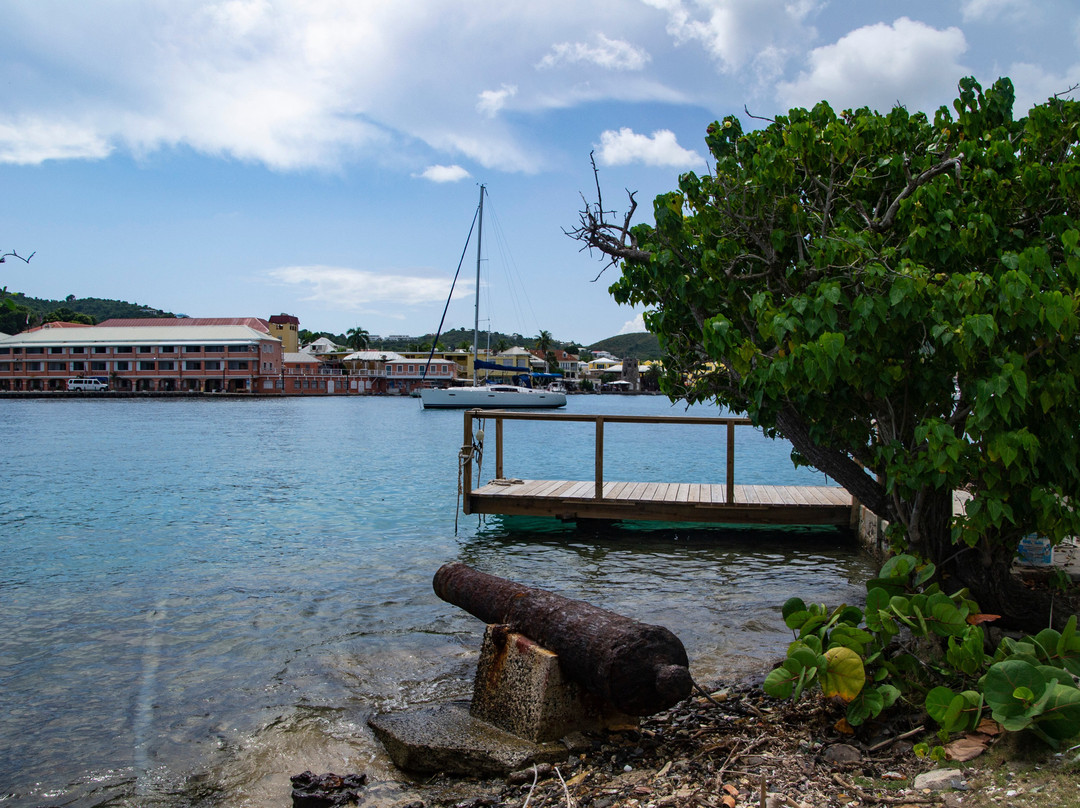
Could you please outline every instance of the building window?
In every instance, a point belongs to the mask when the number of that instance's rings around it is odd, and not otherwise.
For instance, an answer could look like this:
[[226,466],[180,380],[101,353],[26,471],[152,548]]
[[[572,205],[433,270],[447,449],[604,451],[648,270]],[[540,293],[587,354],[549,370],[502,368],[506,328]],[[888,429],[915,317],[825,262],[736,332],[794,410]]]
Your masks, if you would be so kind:
[[175,346],[161,346],[160,351],[162,353],[175,353],[176,351]]
[[218,345],[209,345],[204,347],[204,351],[207,353],[224,353],[224,346]]
[[85,346],[75,346],[70,349],[70,353],[75,354],[80,354],[85,353]]
[[131,346],[118,346],[114,349],[116,354],[130,354],[134,352],[133,347]]
[[49,347],[49,354],[62,354],[64,349],[61,347]]
[[11,368],[11,362],[7,361],[2,361],[4,362],[0,362],[0,372],[9,372]]
[[171,361],[160,361],[158,364],[158,370],[173,370],[175,363]]
[[42,363],[39,361],[26,362],[26,371],[41,371],[42,367]]
[[184,347],[184,353],[198,353],[202,350],[201,346],[195,346],[189,345]]
[[205,370],[209,371],[212,370],[221,370],[221,361],[205,361]]
[[151,371],[156,369],[156,363],[153,361],[140,361],[138,364],[138,370],[142,371],[149,370]]
[[144,354],[148,354],[153,352],[152,346],[140,346],[137,353]]
[[108,354],[109,350],[108,347],[96,346],[93,351],[96,354]]
[[[46,364],[49,371],[65,371],[65,363],[61,362],[50,362]],[[81,363],[72,363],[72,365],[79,364],[83,364]]]
[[108,363],[103,361],[94,361],[90,363],[90,371],[108,371]]
[[245,361],[237,360],[230,360],[228,363],[228,370],[248,370],[249,362]]
[[127,371],[130,369],[129,366],[130,363],[127,361],[117,361],[115,364],[115,371]]
[[228,351],[230,353],[244,353],[251,352],[254,346],[244,345],[239,346],[229,346]]
[[10,355],[11,351],[12,350],[8,347],[3,347],[5,348],[0,348],[0,355]]
[[202,362],[198,361],[186,361],[184,364],[184,370],[202,370]]
[[28,347],[26,350],[26,354],[30,355],[39,354],[44,354],[44,348],[40,347]]

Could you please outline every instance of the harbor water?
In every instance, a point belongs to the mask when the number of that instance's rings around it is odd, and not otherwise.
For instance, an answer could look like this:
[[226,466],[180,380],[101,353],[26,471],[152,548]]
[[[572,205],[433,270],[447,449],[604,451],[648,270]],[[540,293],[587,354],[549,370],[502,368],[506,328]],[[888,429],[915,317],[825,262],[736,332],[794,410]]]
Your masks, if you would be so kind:
[[[830,530],[637,525],[588,525],[494,517],[456,517],[461,412],[422,410],[414,398],[332,398],[316,399],[0,400],[0,430],[8,466],[0,493],[0,706],[0,806],[289,806],[289,775],[304,771],[367,772],[371,799],[393,801],[422,789],[395,770],[365,723],[371,714],[468,696],[483,627],[478,620],[434,597],[430,579],[441,564],[455,560],[670,628],[686,645],[695,679],[710,684],[762,670],[791,641],[778,608],[792,594],[831,604],[859,601],[870,563]],[[721,427],[607,425],[604,470],[606,479],[723,482],[726,434]],[[592,479],[592,428],[584,424],[506,423],[506,476]],[[830,484],[818,472],[792,468],[788,446],[741,427],[736,438],[736,482],[763,484]],[[716,415],[709,407],[684,408],[653,396],[571,396],[567,412]]]

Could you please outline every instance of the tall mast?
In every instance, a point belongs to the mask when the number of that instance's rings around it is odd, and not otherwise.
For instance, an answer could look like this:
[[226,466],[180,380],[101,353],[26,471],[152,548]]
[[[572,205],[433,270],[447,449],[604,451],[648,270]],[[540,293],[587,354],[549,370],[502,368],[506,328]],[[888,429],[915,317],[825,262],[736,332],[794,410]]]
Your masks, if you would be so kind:
[[485,187],[482,183],[480,189],[479,211],[478,216],[476,273],[475,306],[474,329],[474,338],[473,342],[474,352],[474,368],[473,387],[478,385],[478,369],[476,363],[478,359],[479,306],[480,302],[480,282],[483,206]]

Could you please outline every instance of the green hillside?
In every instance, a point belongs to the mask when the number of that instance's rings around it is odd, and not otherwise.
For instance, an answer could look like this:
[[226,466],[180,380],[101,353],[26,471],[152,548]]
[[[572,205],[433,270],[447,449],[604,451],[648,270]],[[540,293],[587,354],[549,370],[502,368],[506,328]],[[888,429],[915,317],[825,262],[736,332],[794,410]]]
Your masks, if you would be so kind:
[[[175,314],[146,305],[117,300],[90,297],[53,300],[29,297],[20,292],[8,296],[16,305],[15,310],[0,309],[0,333],[14,334],[52,319],[70,319],[71,314],[87,315],[95,323],[114,318],[172,318]],[[552,339],[552,347],[573,353],[606,351],[620,358],[635,358],[639,360],[658,359],[662,356],[656,336],[645,332],[612,336],[588,346]],[[493,348],[520,346],[530,349],[535,347],[536,335],[525,336],[518,333],[480,332],[480,346]],[[404,351],[430,348],[435,335],[430,333],[401,340],[371,340],[371,347]],[[439,336],[439,344],[449,349],[472,345],[473,330],[460,328],[450,330]],[[324,335],[342,346],[348,343],[346,335],[305,330],[300,334],[307,342]]]
[[57,319],[70,320],[72,315],[85,315],[95,323],[112,318],[171,318],[177,315],[148,306],[124,301],[96,298],[77,298],[70,296],[63,300],[53,300],[30,297],[20,293],[13,293],[8,297],[15,305],[15,309],[0,309],[0,332],[11,334]]
[[658,360],[662,358],[662,354],[657,337],[653,334],[646,332],[623,334],[610,337],[588,346],[587,350],[594,351],[606,351],[620,358],[635,358],[640,361],[649,360]]

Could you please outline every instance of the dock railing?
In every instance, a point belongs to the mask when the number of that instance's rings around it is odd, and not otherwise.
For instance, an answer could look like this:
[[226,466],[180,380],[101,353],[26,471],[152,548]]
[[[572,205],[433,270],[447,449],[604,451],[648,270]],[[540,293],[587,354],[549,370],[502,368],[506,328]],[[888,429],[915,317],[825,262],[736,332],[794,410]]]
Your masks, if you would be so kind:
[[[595,424],[594,453],[594,498],[602,501],[604,484],[604,429],[606,424],[668,424],[714,426],[721,425],[726,426],[726,504],[735,505],[734,461],[735,457],[735,426],[751,426],[750,419],[743,417],[701,417],[582,414],[471,409],[465,411],[463,448],[471,456],[474,437],[474,419],[488,419],[494,421],[495,433],[495,479],[504,479],[503,456],[503,425],[505,421],[591,422]],[[468,513],[469,494],[472,490],[472,462],[462,463],[462,487],[466,513]]]

